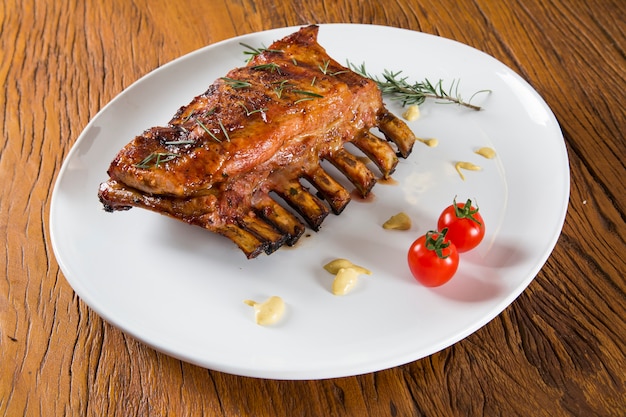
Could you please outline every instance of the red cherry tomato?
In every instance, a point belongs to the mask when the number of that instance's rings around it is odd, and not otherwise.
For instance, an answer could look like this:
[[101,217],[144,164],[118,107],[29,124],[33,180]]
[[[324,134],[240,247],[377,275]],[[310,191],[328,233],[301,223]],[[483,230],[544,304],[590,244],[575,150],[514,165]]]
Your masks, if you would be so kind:
[[417,281],[428,287],[434,287],[439,286],[449,281],[457,271],[459,262],[459,257],[458,252],[454,244],[448,240],[446,236],[447,230],[445,229],[440,232],[430,231],[413,242],[408,252],[408,262],[411,272]]
[[478,208],[471,205],[471,200],[468,199],[466,203],[456,203],[456,197],[453,204],[447,207],[441,214],[437,224],[438,230],[448,229],[447,238],[454,243],[459,253],[466,252],[476,247],[482,240],[485,234],[485,224]]

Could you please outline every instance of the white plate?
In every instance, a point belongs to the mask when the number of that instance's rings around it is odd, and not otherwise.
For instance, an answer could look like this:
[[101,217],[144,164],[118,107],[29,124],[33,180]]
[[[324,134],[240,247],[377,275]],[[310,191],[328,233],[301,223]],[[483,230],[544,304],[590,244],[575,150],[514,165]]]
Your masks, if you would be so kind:
[[[262,47],[298,29],[277,29],[226,40],[180,58],[144,76],[104,107],[85,128],[62,166],[52,198],[50,220],[52,244],[61,269],[79,297],[107,321],[158,350],[203,367],[246,376],[280,379],[316,379],[360,374],[404,364],[432,354],[468,336],[500,313],[528,286],[550,254],[562,229],[569,195],[569,165],[561,131],[550,109],[533,89],[513,71],[490,56],[455,41],[397,28],[365,25],[329,24],[320,27],[319,41],[338,62],[365,63],[371,74],[380,74],[385,69],[400,70],[412,80],[461,80],[460,90],[467,99],[476,90],[489,89],[493,92],[473,99],[486,110],[477,112],[450,105],[426,103],[419,120],[409,123],[418,136],[438,138],[441,145],[432,149],[418,143],[409,159],[401,162],[394,176],[397,185],[377,184],[373,202],[352,201],[341,216],[328,216],[319,232],[302,238],[297,246],[249,261],[228,239],[139,208],[111,214],[103,211],[97,197],[98,185],[105,180],[109,163],[120,148],[147,127],[166,123],[176,110],[233,67],[245,65],[242,43]],[[486,239],[476,250],[461,255],[461,267],[452,281],[437,289],[424,288],[413,279],[406,264],[406,251],[413,240],[436,225],[437,214],[457,196],[459,201],[477,200],[487,225]],[[345,257],[372,270],[372,275],[361,279],[355,291],[340,298],[329,293],[332,277],[321,267],[334,257]],[[262,327],[254,324],[252,308],[243,303],[244,299],[262,300],[279,294],[287,304],[287,316],[275,327]],[[415,223],[409,232],[385,231],[380,226],[388,217],[402,210],[408,213]],[[470,161],[483,167],[481,172],[467,172],[463,182],[454,169],[454,161]],[[495,148],[498,157],[489,161],[472,152],[481,145]],[[397,114],[403,111],[395,102],[388,107]]]

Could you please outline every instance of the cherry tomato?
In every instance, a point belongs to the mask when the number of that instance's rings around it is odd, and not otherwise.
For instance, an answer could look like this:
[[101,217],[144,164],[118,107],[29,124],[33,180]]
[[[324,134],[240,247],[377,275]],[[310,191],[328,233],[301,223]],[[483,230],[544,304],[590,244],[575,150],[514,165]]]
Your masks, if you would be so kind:
[[476,247],[482,240],[485,234],[485,224],[478,208],[471,205],[471,200],[468,199],[466,203],[456,203],[456,197],[452,205],[448,206],[441,214],[437,224],[438,230],[448,229],[447,238],[452,241],[460,253],[466,252]]
[[415,279],[424,285],[430,287],[434,287],[439,286],[449,281],[457,271],[459,263],[459,257],[458,252],[454,244],[447,239],[446,235],[448,231],[445,229],[440,232],[434,231],[430,231],[413,242],[408,252],[408,261],[409,267]]

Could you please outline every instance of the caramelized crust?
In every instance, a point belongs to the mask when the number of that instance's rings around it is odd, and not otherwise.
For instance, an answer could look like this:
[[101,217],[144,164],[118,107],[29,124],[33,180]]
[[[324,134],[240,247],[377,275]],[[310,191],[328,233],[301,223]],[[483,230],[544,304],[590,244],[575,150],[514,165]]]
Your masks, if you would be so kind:
[[[332,163],[353,183],[360,194],[366,196],[377,181],[375,176],[364,163],[344,148],[345,143],[352,142],[370,158],[386,178],[393,171],[397,162],[396,153],[405,158],[410,152],[415,138],[406,125],[386,110],[376,84],[334,61],[317,42],[318,26],[309,26],[275,43],[253,58],[245,67],[233,69],[176,113],[167,126],[150,128],[127,144],[113,160],[108,171],[110,179],[101,185],[98,196],[108,211],[127,209],[134,206],[150,209],[221,234],[233,240],[250,259],[263,251],[270,253],[282,245],[295,243],[305,229],[300,220],[284,207],[290,206],[313,229],[317,231],[329,211],[339,214],[350,200],[350,193],[321,168],[320,163],[325,159]],[[378,127],[393,145],[371,134],[369,129]],[[305,177],[317,190],[317,197],[299,181]],[[284,200],[282,205],[270,196],[270,192]]]

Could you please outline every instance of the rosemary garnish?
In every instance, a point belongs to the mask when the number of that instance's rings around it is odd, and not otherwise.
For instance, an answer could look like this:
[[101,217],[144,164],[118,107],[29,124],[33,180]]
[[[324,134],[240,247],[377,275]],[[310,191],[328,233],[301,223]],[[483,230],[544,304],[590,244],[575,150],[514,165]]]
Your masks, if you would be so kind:
[[323,64],[323,67],[322,65],[318,65],[319,68],[321,72],[325,75],[327,74],[329,63],[330,65],[330,60],[325,60]]
[[318,67],[323,74],[326,75],[336,76],[340,74],[348,72],[347,70],[342,70],[330,73],[328,71],[329,63],[330,65],[330,60],[325,60],[323,64],[323,67],[322,65],[318,65]]
[[230,142],[230,138],[228,132],[224,126],[221,120],[219,119],[218,118],[218,123],[222,131],[225,136],[227,141]]
[[[304,101],[312,100],[316,98],[322,98],[325,96],[309,91],[305,90],[291,89],[290,92],[297,94],[308,96],[297,100],[293,103],[298,103]],[[278,85],[273,89],[279,99],[282,98],[283,93],[286,87],[293,87],[293,84],[290,84],[288,80],[283,80],[279,82],[277,81],[272,83]],[[315,81],[315,77],[311,84],[312,86]]]
[[195,122],[208,134],[217,142],[220,143],[223,142],[214,135],[200,120],[196,119],[195,118]]
[[255,113],[263,113],[268,110],[267,108],[263,108],[252,110],[248,110],[244,103],[239,103],[239,104],[244,110],[246,114],[246,116],[249,116]]
[[249,50],[242,52],[246,55],[250,55],[251,56],[247,59],[247,63],[248,62],[256,56],[264,52],[272,52],[281,53],[284,51],[280,50],[272,49],[268,49],[264,47],[260,48],[255,48],[251,46],[244,43],[240,42],[240,46],[241,45],[248,49]]
[[315,98],[323,98],[324,96],[310,91],[304,90],[297,90],[296,89],[292,90],[293,93],[305,95]]
[[383,75],[383,80],[369,74],[366,70],[364,64],[357,66],[349,62],[348,65],[357,73],[376,82],[379,88],[384,95],[390,95],[395,99],[401,101],[403,106],[414,104],[420,105],[428,98],[436,99],[466,107],[475,110],[482,110],[480,106],[471,104],[471,100],[478,94],[491,92],[491,90],[482,90],[475,92],[468,101],[463,100],[459,91],[460,80],[453,80],[448,90],[443,88],[443,79],[434,84],[427,79],[422,82],[408,83],[408,77],[400,77],[402,71],[394,72],[385,69]]
[[278,84],[278,85],[274,90],[274,91],[279,99],[283,97],[282,96],[283,91],[286,87],[291,86],[291,85],[288,80],[280,80],[282,81],[278,81],[271,83],[274,84]]
[[[217,142],[220,143],[223,142],[212,132],[199,120],[195,118],[195,122],[208,134]],[[217,120],[221,130],[225,137],[228,142],[230,142],[230,138],[228,132],[219,118],[218,120]]]
[[[187,122],[193,118],[197,118],[199,116],[193,111],[192,111],[182,120],[182,124]],[[203,112],[200,116],[205,117],[206,117],[214,113],[216,109],[216,105],[210,109]],[[181,127],[182,129],[182,125],[178,125]]]
[[140,162],[134,165],[135,167],[144,169],[152,166],[158,168],[161,163],[165,163],[178,157],[179,155],[174,153],[164,152],[153,152],[150,154]]
[[250,68],[257,70],[268,70],[272,72],[276,71],[278,74],[282,74],[279,65],[275,63],[269,63],[265,64],[262,64],[253,66]]
[[[188,140],[184,140],[168,141],[164,142],[165,145],[183,145],[194,144],[195,142],[196,141],[192,140],[186,139]],[[185,129],[181,126],[180,127],[181,129]]]
[[295,90],[295,89],[291,92],[298,94],[305,95],[308,97],[301,98],[295,101],[294,100],[294,104],[297,104],[304,101],[308,101],[313,100],[316,98],[322,98],[325,96],[316,93],[304,90]]
[[252,84],[251,83],[247,81],[239,80],[227,77],[221,77],[221,79],[225,81],[229,86],[235,89],[246,88],[251,86]]

